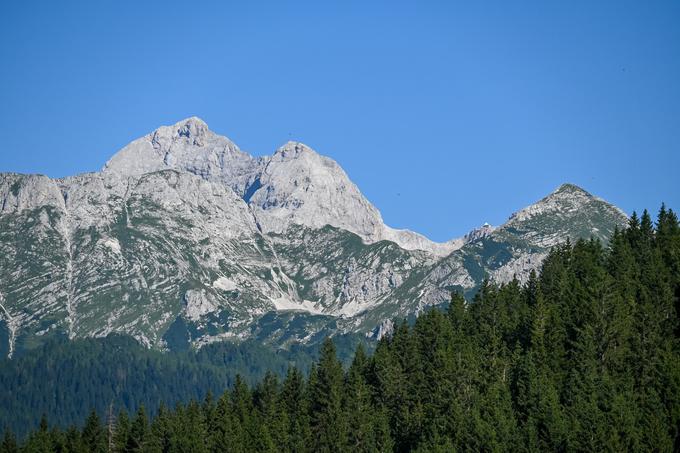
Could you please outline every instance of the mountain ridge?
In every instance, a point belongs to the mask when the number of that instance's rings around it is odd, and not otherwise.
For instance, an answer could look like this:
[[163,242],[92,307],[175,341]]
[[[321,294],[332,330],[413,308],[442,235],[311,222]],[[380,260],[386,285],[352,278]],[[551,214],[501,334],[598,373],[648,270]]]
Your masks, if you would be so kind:
[[210,131],[202,120],[193,117],[170,126],[164,126],[120,149],[99,172],[54,179],[43,176],[0,173],[0,275],[9,277],[0,282],[2,299],[0,343],[8,344],[7,353],[32,347],[46,337],[63,331],[70,338],[107,335],[114,332],[131,335],[147,347],[174,348],[178,340],[197,347],[216,341],[238,341],[255,336],[280,348],[296,342],[319,341],[323,335],[341,333],[380,336],[389,330],[389,320],[419,313],[425,306],[443,303],[453,289],[471,294],[486,275],[501,282],[518,275],[520,280],[539,265],[549,248],[562,240],[593,235],[605,241],[614,227],[625,224],[625,213],[574,185],[565,184],[543,199],[515,213],[500,227],[485,225],[447,243],[435,243],[416,233],[388,228],[378,210],[364,196],[335,161],[298,142],[287,142],[271,156],[255,158],[241,151],[233,142]]
[[[393,229],[384,224],[381,214],[363,195],[342,169],[333,159],[319,154],[310,147],[301,142],[289,141],[282,145],[270,156],[253,157],[242,151],[230,140],[211,131],[205,122],[197,117],[190,117],[171,126],[163,126],[139,139],[135,140],[115,154],[103,167],[102,172],[120,173],[129,176],[165,168],[178,168],[186,170],[207,179],[219,179],[227,183],[249,204],[253,202],[258,204],[259,222],[271,231],[281,231],[291,222],[316,227],[328,224],[347,229],[362,236],[368,243],[383,239],[390,239],[408,249],[422,249],[438,255],[443,255],[461,246],[461,237],[440,243],[432,241],[423,235],[409,230]],[[340,213],[326,212],[319,219],[319,210],[328,204],[329,199],[321,206],[312,206],[317,210],[309,214],[303,202],[310,200],[300,197],[302,191],[315,190],[320,178],[324,178],[323,184],[327,191],[331,180],[337,196],[345,196],[343,205],[347,205],[345,211]],[[285,207],[273,206],[267,195],[278,190],[284,192],[283,200],[279,193],[273,200],[288,203]],[[291,181],[294,187],[287,183],[292,171],[300,177]],[[271,180],[281,173],[285,172],[283,180]],[[353,217],[351,224],[343,221],[346,216]]]

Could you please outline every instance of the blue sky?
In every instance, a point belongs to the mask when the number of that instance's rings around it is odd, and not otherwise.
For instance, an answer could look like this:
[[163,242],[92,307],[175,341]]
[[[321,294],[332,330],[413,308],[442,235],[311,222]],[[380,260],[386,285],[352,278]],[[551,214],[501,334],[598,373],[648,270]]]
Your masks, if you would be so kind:
[[299,140],[338,161],[362,191],[381,210],[388,225],[413,229],[440,241],[457,236],[484,222],[501,224],[511,212],[541,198],[563,182],[573,182],[629,211],[646,207],[656,211],[661,201],[680,210],[680,1],[623,1],[375,2],[12,2],[4,5],[0,21],[0,171],[43,173],[55,177],[96,170],[120,147],[159,126],[195,115],[254,155],[269,154],[289,139]]

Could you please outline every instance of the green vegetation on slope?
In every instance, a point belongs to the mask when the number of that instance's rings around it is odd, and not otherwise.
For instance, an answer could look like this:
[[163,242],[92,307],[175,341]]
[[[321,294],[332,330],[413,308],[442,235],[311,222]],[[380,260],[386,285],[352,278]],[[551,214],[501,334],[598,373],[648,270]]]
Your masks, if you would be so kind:
[[[282,377],[293,363],[306,372],[318,354],[319,346],[311,347],[299,346],[277,351],[254,340],[240,343],[223,342],[206,346],[199,351],[163,352],[146,349],[129,336],[111,335],[107,338],[69,340],[64,337],[54,338],[40,347],[11,360],[0,360],[0,429],[10,429],[21,437],[29,430],[37,428],[43,413],[59,427],[81,423],[92,408],[103,417],[111,404],[114,408],[134,412],[141,404],[155,410],[161,400],[169,405],[203,397],[209,391],[217,393],[233,385],[237,374],[250,383],[256,383],[268,370]],[[337,341],[344,361],[349,362],[357,343],[357,337],[338,337]]]
[[[291,366],[282,382],[273,371],[253,386],[238,377],[217,400],[210,396],[168,409],[163,405],[151,420],[142,406],[132,415],[122,412],[109,425],[94,411],[81,429],[50,429],[46,418],[22,445],[23,451],[124,451],[175,452],[322,451],[677,451],[680,445],[680,226],[674,212],[661,208],[656,227],[646,211],[640,219],[634,214],[626,231],[614,233],[607,250],[595,239],[556,247],[546,259],[539,276],[533,275],[524,286],[515,281],[499,287],[485,282],[470,304],[455,294],[447,311],[431,310],[420,315],[413,325],[401,322],[392,335],[381,340],[370,357],[359,347],[349,368],[344,369],[332,341],[326,340],[308,375]],[[7,433],[0,451],[16,451],[13,435]],[[145,400],[145,407],[159,407],[153,401]]]

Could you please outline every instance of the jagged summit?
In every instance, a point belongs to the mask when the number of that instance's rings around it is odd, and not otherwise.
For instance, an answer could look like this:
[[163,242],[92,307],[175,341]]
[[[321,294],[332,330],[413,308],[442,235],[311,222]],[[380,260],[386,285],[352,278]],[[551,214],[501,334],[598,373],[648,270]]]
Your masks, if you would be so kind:
[[255,214],[265,230],[281,232],[292,224],[300,224],[317,228],[327,225],[345,229],[359,235],[368,243],[386,240],[394,242],[405,250],[422,250],[437,256],[443,256],[460,247],[464,242],[461,237],[444,243],[437,243],[418,233],[404,229],[395,229],[385,225],[379,210],[368,201],[336,161],[320,154],[305,144],[297,141],[289,141],[281,147],[269,158],[259,179],[260,185],[249,201],[255,209]]
[[[292,225],[301,225],[316,229],[328,225],[354,232],[368,243],[389,240],[408,250],[424,250],[436,256],[444,256],[469,242],[485,236],[495,230],[491,227],[484,227],[474,230],[464,237],[438,244],[415,232],[395,229],[385,225],[379,210],[367,200],[336,161],[320,154],[304,143],[297,141],[287,141],[270,156],[256,158],[242,151],[229,138],[213,133],[202,119],[193,116],[169,126],[163,126],[128,145],[111,158],[104,167],[103,172],[134,176],[169,168],[187,171],[210,181],[219,181],[229,186],[249,205],[262,232],[282,233]],[[571,183],[565,183],[539,202],[513,214],[508,223],[523,221],[541,214],[562,212],[595,198],[583,189]]]
[[135,176],[170,168],[189,172],[211,181],[221,181],[233,189],[251,208],[259,226],[263,232],[281,233],[292,225],[303,225],[314,229],[329,225],[355,233],[368,243],[389,239],[407,250],[423,250],[436,255],[445,255],[463,243],[458,239],[443,243],[436,243],[421,235],[407,230],[395,230],[385,225],[379,211],[363,195],[336,161],[318,153],[310,147],[298,141],[290,141],[281,146],[270,156],[256,158],[242,151],[230,140],[211,131],[203,120],[197,117],[191,117],[169,126],[163,126],[151,133],[132,142],[113,156],[102,169],[105,174]]
[[491,234],[496,228],[491,225],[486,221],[481,227],[475,228],[469,232],[464,236],[464,241],[467,243],[475,241],[487,236]]
[[[199,118],[194,116],[177,123],[169,128],[173,138],[184,138],[191,141],[198,146],[203,146],[203,139],[210,134],[214,134],[209,129],[207,124]],[[160,129],[155,132],[155,135],[160,135]]]
[[279,148],[271,157],[264,159],[266,163],[258,175],[260,187],[251,197],[249,202],[264,231],[283,232],[291,225],[295,224],[318,228],[329,225],[345,229],[355,233],[370,241],[379,239],[382,226],[382,219],[377,209],[366,199],[340,166],[334,161],[315,152],[310,148],[298,142],[290,142]]
[[301,142],[297,141],[289,141],[282,145],[275,151],[274,156],[279,156],[285,159],[291,159],[296,158],[302,155],[307,153],[318,154],[309,146]]
[[192,116],[181,120],[172,125],[167,125],[161,126],[155,130],[152,134],[162,131],[170,131],[178,137],[180,136],[197,135],[202,135],[211,132],[206,122],[197,116]]
[[597,198],[585,189],[575,184],[571,183],[563,183],[543,199],[558,198],[578,197],[591,198]]
[[163,126],[149,134],[132,142],[115,154],[105,165],[102,171],[127,176],[137,176],[147,173],[170,168],[187,171],[208,180],[216,180],[224,182],[242,197],[262,162],[240,150],[232,141],[225,137],[212,132],[204,121],[196,117],[191,117],[169,126]]
[[189,125],[191,124],[206,128],[207,130],[208,126],[207,124],[204,120],[197,116],[193,116],[186,118],[176,123],[176,125],[182,124]]
[[592,195],[584,189],[577,185],[572,183],[563,183],[556,189],[552,192],[553,194],[557,193],[572,192],[578,192],[582,193],[586,195]]
[[128,144],[111,158],[102,171],[54,180],[44,176],[0,173],[0,277],[0,317],[0,355],[8,354],[56,334],[67,334],[69,338],[104,336],[114,332],[132,335],[145,345],[166,349],[183,340],[196,347],[215,341],[253,338],[283,347],[292,342],[312,342],[337,333],[379,334],[387,320],[407,318],[429,305],[445,303],[452,290],[474,291],[487,275],[496,282],[524,276],[539,265],[550,247],[566,239],[593,236],[606,240],[615,227],[625,224],[625,215],[609,204],[573,185],[564,185],[540,201],[516,213],[500,228],[485,224],[461,238],[438,244],[412,231],[393,229],[384,223],[379,211],[364,197],[339,164],[300,142],[287,142],[270,156],[255,158],[240,150],[232,141],[211,131],[201,119],[193,117],[162,127]]
[[551,193],[537,202],[514,213],[510,218],[508,223],[521,221],[525,221],[535,216],[549,214],[557,214],[561,212],[567,212],[576,209],[584,203],[596,198],[580,187],[570,183],[566,183],[561,185]]
[[263,158],[270,162],[286,162],[298,160],[308,167],[308,171],[313,171],[313,167],[318,166],[322,166],[330,168],[337,168],[344,174],[345,178],[348,178],[344,171],[336,161],[319,153],[304,143],[295,141],[288,141],[276,150],[272,156]]
[[[294,224],[317,228],[329,225],[356,233],[367,243],[389,240],[408,250],[422,250],[437,256],[444,256],[471,241],[487,235],[496,228],[484,226],[471,232],[465,236],[441,243],[437,243],[420,234],[407,230],[394,229],[385,225],[379,210],[367,200],[336,161],[320,154],[304,143],[297,141],[287,141],[270,156],[256,158],[243,151],[229,139],[213,132],[201,118],[193,116],[167,126],[163,126],[125,146],[108,161],[102,170],[103,176],[116,175],[128,178],[167,169],[186,171],[209,181],[215,181],[227,185],[249,206],[259,227],[264,232],[281,233]],[[582,200],[595,198],[580,187],[567,183],[560,186],[552,193],[535,204],[513,214],[508,223],[522,221],[543,213],[563,211],[579,204]]]
[[[613,225],[624,225],[627,220],[627,215],[617,207],[573,184],[562,184],[552,193],[533,204],[511,215],[507,222],[499,228],[501,233],[511,231],[515,234],[519,232],[523,234],[537,245],[544,247],[550,247],[558,244],[567,237],[588,237],[593,234],[602,238],[608,238],[613,231]],[[597,225],[608,224],[608,230],[602,232]],[[571,228],[571,235],[566,234],[567,229],[566,224]]]
[[156,131],[164,129],[174,130],[178,132],[178,136],[180,131],[185,132],[188,130],[192,130],[198,133],[199,131],[204,132],[210,131],[210,130],[207,124],[204,120],[197,116],[192,116],[181,120],[172,125],[160,126]]

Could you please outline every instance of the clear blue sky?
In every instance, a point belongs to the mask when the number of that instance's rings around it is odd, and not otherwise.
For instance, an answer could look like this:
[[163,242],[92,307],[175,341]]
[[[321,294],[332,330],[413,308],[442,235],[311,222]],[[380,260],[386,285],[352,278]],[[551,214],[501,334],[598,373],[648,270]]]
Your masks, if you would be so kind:
[[646,207],[656,211],[661,201],[680,209],[680,1],[505,1],[334,2],[237,2],[40,2],[26,1],[5,3],[0,19],[0,171],[42,173],[57,177],[98,169],[118,148],[162,125],[195,115],[254,155],[269,154],[288,139],[300,140],[338,161],[392,226],[411,228],[440,241],[459,235],[484,222],[501,224],[511,212],[537,200],[563,182],[573,182],[629,211]]

